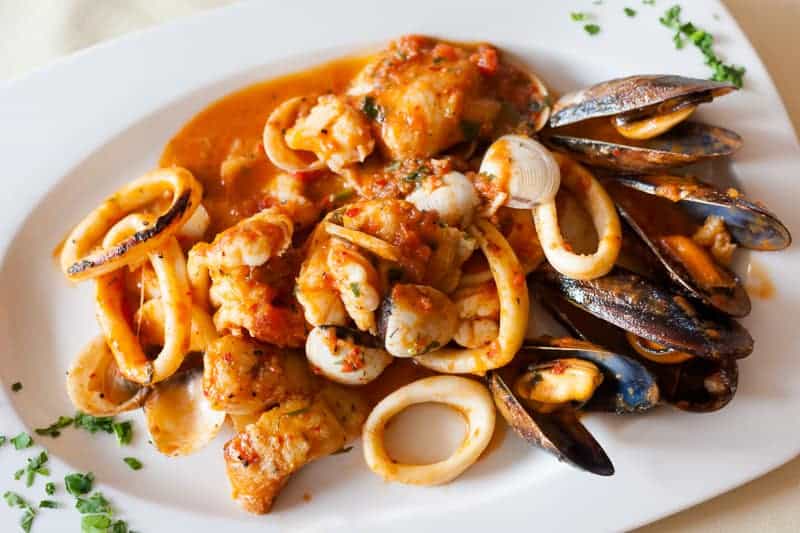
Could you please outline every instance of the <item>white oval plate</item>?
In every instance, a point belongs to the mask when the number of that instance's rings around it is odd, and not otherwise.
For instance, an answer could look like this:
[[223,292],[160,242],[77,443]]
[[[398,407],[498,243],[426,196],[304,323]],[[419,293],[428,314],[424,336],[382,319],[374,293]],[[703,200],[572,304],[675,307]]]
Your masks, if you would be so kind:
[[[24,428],[37,428],[72,410],[62,380],[70,359],[95,332],[90,284],[68,288],[50,257],[53,247],[86,212],[115,188],[155,165],[163,144],[195,113],[233,89],[367,47],[407,32],[427,33],[459,40],[489,40],[524,59],[556,90],[563,91],[622,75],[659,72],[708,76],[698,51],[690,46],[678,52],[658,18],[668,6],[630,3],[639,12],[635,18],[624,17],[622,3],[477,1],[405,0],[399,4],[309,1],[237,5],[113,41],[66,58],[21,80],[0,86],[0,144],[5,192],[0,199],[0,379],[0,434],[13,435]],[[100,487],[135,530],[209,533],[235,526],[237,531],[331,531],[335,529],[397,531],[483,530],[498,524],[547,530],[615,530],[635,527],[719,494],[785,463],[800,451],[800,380],[795,377],[800,260],[796,247],[780,254],[757,254],[757,262],[771,274],[778,294],[767,301],[755,300],[752,315],[743,321],[756,339],[756,351],[741,363],[740,391],[732,404],[718,414],[694,415],[667,408],[637,417],[591,416],[586,422],[613,459],[617,472],[613,478],[594,477],[561,464],[509,434],[501,446],[452,484],[432,489],[387,484],[368,472],[359,449],[316,462],[291,479],[271,515],[256,517],[241,512],[229,498],[221,452],[223,435],[197,456],[181,459],[162,458],[149,446],[141,419],[136,422],[137,436],[131,448],[118,448],[112,437],[69,430],[59,439],[37,438],[50,452],[54,480],[73,470],[94,471]],[[746,89],[703,108],[702,117],[740,132],[747,143],[732,162],[705,169],[734,177],[752,197],[766,202],[793,229],[799,229],[800,152],[776,90],[755,52],[724,7],[719,2],[692,2],[684,16],[714,33],[723,56],[747,67]],[[9,444],[0,449],[0,491],[16,490],[35,503],[44,496],[41,480],[30,490],[10,477],[36,449],[17,452]],[[79,517],[61,486],[56,497],[67,509],[39,512],[33,532],[78,530]],[[593,12],[603,31],[592,38],[568,14],[584,10]],[[0,530],[15,531],[19,513],[0,504]],[[146,468],[134,473],[120,460],[128,454],[142,459]],[[10,383],[23,381],[23,392],[10,393]]]

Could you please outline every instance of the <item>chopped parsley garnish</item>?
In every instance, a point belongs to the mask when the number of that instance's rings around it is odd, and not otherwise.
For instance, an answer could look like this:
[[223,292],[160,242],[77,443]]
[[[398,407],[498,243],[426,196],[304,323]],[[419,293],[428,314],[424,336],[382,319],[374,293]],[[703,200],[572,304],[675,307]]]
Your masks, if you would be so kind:
[[361,294],[359,283],[353,282],[349,284],[349,287],[354,296],[359,297]]
[[654,6],[655,4],[655,0],[642,0],[642,3],[646,5]]
[[120,445],[126,445],[131,442],[133,433],[132,429],[132,425],[130,421],[126,421],[119,423],[113,423],[112,428],[113,432],[117,439]]
[[350,452],[353,448],[353,446],[346,446],[334,452],[332,452],[332,455],[342,454]]
[[131,469],[137,471],[141,469],[143,465],[142,464],[139,460],[133,457],[125,457],[123,460]]
[[588,24],[584,26],[584,30],[590,35],[595,35],[599,33],[601,29],[599,25],[595,24]]
[[49,508],[53,509],[58,508],[58,503],[52,500],[41,500],[39,504],[40,509],[41,508]]
[[50,471],[45,465],[48,461],[48,456],[46,452],[42,451],[38,456],[32,457],[27,459],[27,465],[25,469],[26,477],[26,486],[31,487],[37,474],[45,476],[50,476]]
[[111,514],[111,507],[109,503],[100,492],[95,492],[90,497],[86,498],[79,497],[76,502],[75,508],[82,514]]
[[68,493],[74,496],[81,496],[91,491],[94,478],[94,474],[90,472],[86,474],[80,473],[75,473],[68,475],[64,478],[65,486]]
[[460,123],[460,128],[465,140],[469,142],[477,139],[480,132],[481,127],[480,123],[472,121],[466,120],[462,120]]
[[21,382],[16,382],[12,384],[11,389],[14,393],[21,391],[23,388],[23,386]]
[[376,103],[374,98],[371,96],[366,96],[362,104],[362,110],[366,116],[372,120],[376,120],[381,121],[382,116],[382,112],[380,108]]
[[16,480],[20,480],[25,473],[25,468],[17,470],[14,474],[14,479]]
[[7,437],[5,436],[0,436],[0,446],[3,446],[7,441]]
[[16,450],[24,449],[29,447],[33,445],[33,440],[29,434],[25,432],[23,432],[10,439]]
[[54,483],[52,482],[47,482],[45,486],[45,491],[47,495],[52,495],[55,493],[56,487]]
[[673,41],[677,49],[682,49],[687,41],[693,43],[701,52],[705,58],[705,62],[712,70],[711,80],[729,82],[735,86],[741,88],[743,84],[743,78],[746,71],[744,67],[724,63],[713,50],[713,35],[689,22],[684,23],[681,19],[681,6],[675,5],[667,10],[659,20],[665,26],[675,31]]
[[624,9],[624,13],[629,17],[635,17],[637,13],[636,10],[633,9],[629,7],[625,7]]
[[424,166],[420,166],[414,171],[405,176],[403,179],[408,182],[414,182],[418,181],[426,176],[427,176],[431,173],[428,168]]
[[34,429],[37,435],[45,436],[49,436],[55,438],[61,435],[61,431],[60,430],[73,424],[74,420],[73,418],[65,416],[60,416],[57,421],[48,426],[44,428]]
[[9,507],[17,507],[22,509],[25,511],[21,519],[20,523],[21,529],[27,533],[30,531],[36,512],[21,496],[8,490],[3,496]]
[[355,193],[354,189],[348,188],[338,192],[332,195],[332,201],[335,202],[345,201],[352,197]]
[[109,516],[100,514],[90,514],[82,517],[81,524],[81,533],[106,533],[111,526],[111,519]]
[[588,15],[586,13],[580,12],[572,12],[571,11],[570,16],[573,21],[583,21],[588,19]]
[[113,417],[95,417],[79,411],[74,418],[74,423],[76,427],[86,430],[93,434],[99,431],[103,431],[109,434],[113,432]]

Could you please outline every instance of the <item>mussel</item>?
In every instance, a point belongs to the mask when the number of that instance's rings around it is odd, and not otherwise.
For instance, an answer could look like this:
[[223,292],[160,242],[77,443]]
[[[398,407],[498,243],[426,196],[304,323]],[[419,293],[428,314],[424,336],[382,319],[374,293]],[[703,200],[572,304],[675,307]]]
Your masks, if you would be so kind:
[[[709,412],[719,410],[731,401],[736,392],[738,383],[738,367],[735,358],[712,359],[697,357],[682,358],[677,364],[672,358],[660,361],[653,357],[643,358],[631,345],[631,334],[589,313],[565,300],[558,291],[545,285],[536,285],[537,298],[569,332],[577,337],[601,346],[617,354],[621,354],[645,367],[650,375],[655,376],[661,400],[683,410],[693,412]],[[665,352],[668,358],[671,352]]]
[[576,158],[587,163],[620,171],[638,172],[682,166],[704,159],[729,155],[741,146],[743,140],[735,133],[726,129],[695,122],[684,122],[698,105],[735,90],[732,84],[672,75],[638,75],[608,81],[562,96],[553,107],[549,122],[550,128],[543,136],[545,142],[553,148],[572,153]]
[[536,282],[548,285],[557,290],[566,300],[603,320],[654,343],[697,356],[716,360],[745,357],[753,351],[753,340],[747,330],[733,320],[716,314],[700,306],[693,305],[683,296],[672,292],[639,275],[617,266],[608,275],[592,280],[575,280],[562,275],[547,265],[543,265],[535,273]]
[[642,364],[629,356],[615,352],[587,341],[570,338],[543,338],[533,342],[526,342],[522,348],[521,353],[533,355],[544,361],[568,357],[588,361],[597,366],[605,377],[602,383],[582,408],[589,410],[610,411],[619,414],[645,411],[655,406],[659,399],[659,390],[654,377]]
[[725,193],[693,177],[660,176],[619,176],[607,182],[605,186],[625,219],[663,265],[670,278],[687,294],[728,315],[738,317],[747,315],[750,310],[750,300],[739,278],[725,266],[736,247],[732,240],[744,247],[759,250],[780,250],[790,245],[791,237],[785,226],[771,212],[744,199],[741,194],[732,189]]
[[613,465],[602,447],[579,420],[576,412],[572,406],[566,405],[552,412],[542,412],[524,405],[514,389],[517,380],[522,380],[532,371],[545,371],[541,367],[526,371],[525,362],[532,362],[530,356],[520,353],[511,364],[499,369],[490,371],[487,375],[490,390],[499,411],[512,428],[526,441],[555,455],[558,459],[595,474],[606,476],[613,475],[614,471]]

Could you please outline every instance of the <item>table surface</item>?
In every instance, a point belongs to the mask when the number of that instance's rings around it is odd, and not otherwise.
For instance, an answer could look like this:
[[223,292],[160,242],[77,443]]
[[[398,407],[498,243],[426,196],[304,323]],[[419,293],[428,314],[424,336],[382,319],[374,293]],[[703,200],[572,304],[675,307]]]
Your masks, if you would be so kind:
[[[0,80],[18,76],[57,57],[124,33],[188,15],[197,11],[229,4],[234,0],[128,0],[124,3],[99,0],[38,0],[31,2],[0,0]],[[675,515],[639,529],[636,533],[697,532],[723,531],[727,533],[756,531],[797,532],[800,528],[800,457],[779,469],[728,493]],[[800,131],[800,78],[796,72],[798,61],[786,44],[797,41],[796,33],[800,27],[800,0],[723,0],[752,42],[771,74],[783,98],[796,131]]]

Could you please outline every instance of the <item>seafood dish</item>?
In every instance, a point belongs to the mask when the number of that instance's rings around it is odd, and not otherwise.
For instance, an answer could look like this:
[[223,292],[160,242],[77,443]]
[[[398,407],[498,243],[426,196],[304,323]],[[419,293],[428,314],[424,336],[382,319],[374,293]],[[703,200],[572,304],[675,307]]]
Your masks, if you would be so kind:
[[[454,481],[485,453],[498,425],[507,424],[526,442],[577,468],[605,477],[614,474],[613,461],[581,420],[594,412],[630,417],[666,405],[693,414],[725,408],[737,392],[738,360],[752,353],[755,340],[737,320],[751,312],[749,296],[732,263],[738,250],[779,251],[791,245],[789,230],[767,207],[736,189],[695,177],[691,164],[728,157],[744,144],[737,132],[694,120],[694,110],[720,97],[735,98],[734,84],[666,74],[628,76],[559,95],[534,71],[489,43],[461,43],[409,34],[368,55],[348,57],[230,93],[196,115],[168,142],[155,169],[121,187],[74,226],[59,250],[59,266],[70,283],[93,282],[98,333],[74,359],[67,374],[67,393],[77,409],[97,417],[142,409],[153,446],[167,456],[189,455],[208,445],[228,425],[232,434],[221,451],[234,500],[249,513],[268,513],[281,490],[302,466],[347,449],[360,436],[366,467],[386,480],[413,485],[438,485]],[[404,409],[422,403],[442,403],[462,415],[466,436],[449,457],[431,464],[407,464],[393,459],[384,440],[386,426]],[[540,333],[531,305],[551,315],[563,329]]]

